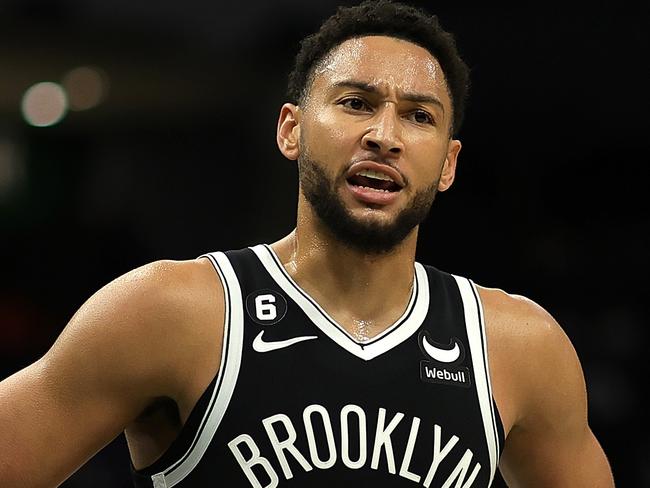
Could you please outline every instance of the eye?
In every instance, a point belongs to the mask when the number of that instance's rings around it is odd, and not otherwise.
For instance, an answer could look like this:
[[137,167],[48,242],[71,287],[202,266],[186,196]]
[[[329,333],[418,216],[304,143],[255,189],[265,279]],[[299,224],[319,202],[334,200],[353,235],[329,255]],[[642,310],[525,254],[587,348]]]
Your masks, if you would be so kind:
[[369,109],[368,104],[362,99],[358,97],[351,97],[345,99],[340,102],[340,104],[347,108],[357,111],[360,111],[365,109]]
[[408,115],[413,121],[419,124],[427,124],[434,125],[434,121],[431,115],[425,111],[421,110],[417,110]]

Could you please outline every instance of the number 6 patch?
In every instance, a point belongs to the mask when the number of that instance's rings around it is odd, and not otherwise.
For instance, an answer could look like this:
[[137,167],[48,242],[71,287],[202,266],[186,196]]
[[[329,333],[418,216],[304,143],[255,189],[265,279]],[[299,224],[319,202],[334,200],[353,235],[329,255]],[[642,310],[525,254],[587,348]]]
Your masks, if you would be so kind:
[[246,309],[251,319],[258,324],[265,326],[275,324],[284,318],[287,310],[287,304],[286,300],[281,294],[269,289],[263,289],[250,293],[246,299]]

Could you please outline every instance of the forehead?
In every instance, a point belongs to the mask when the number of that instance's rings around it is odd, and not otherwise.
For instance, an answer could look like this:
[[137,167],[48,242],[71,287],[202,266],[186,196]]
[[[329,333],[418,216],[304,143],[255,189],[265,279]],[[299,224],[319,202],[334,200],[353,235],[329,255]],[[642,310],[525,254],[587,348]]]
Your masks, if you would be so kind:
[[408,41],[386,36],[366,36],[346,40],[330,52],[318,65],[314,74],[314,87],[325,88],[339,81],[352,79],[362,81],[385,89],[413,93],[434,94],[443,99],[447,99],[447,88],[445,78],[438,61],[424,48]]

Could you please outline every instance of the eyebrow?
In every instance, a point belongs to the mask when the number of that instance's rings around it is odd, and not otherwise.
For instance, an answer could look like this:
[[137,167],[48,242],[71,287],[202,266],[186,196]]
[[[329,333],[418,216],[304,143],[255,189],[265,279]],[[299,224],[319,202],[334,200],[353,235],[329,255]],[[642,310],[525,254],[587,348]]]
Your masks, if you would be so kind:
[[[342,80],[333,84],[333,87],[338,88],[355,88],[370,93],[379,94],[380,90],[377,86],[367,83],[355,80]],[[408,101],[419,103],[429,103],[438,106],[445,113],[445,108],[442,102],[435,96],[416,93],[401,93],[400,97]]]

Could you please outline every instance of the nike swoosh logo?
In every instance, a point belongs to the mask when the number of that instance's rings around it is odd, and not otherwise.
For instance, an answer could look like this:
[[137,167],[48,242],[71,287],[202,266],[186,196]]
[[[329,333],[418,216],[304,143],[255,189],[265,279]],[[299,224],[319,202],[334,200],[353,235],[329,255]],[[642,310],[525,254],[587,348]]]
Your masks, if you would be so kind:
[[264,341],[262,337],[264,332],[263,330],[254,338],[252,345],[253,348],[256,352],[263,353],[288,347],[297,343],[318,338],[317,336],[301,336],[279,341]]
[[422,339],[422,343],[423,347],[427,354],[437,361],[445,363],[452,363],[456,361],[460,357],[461,351],[458,342],[454,340],[454,347],[448,350],[439,348],[429,343],[426,336],[423,335]]

